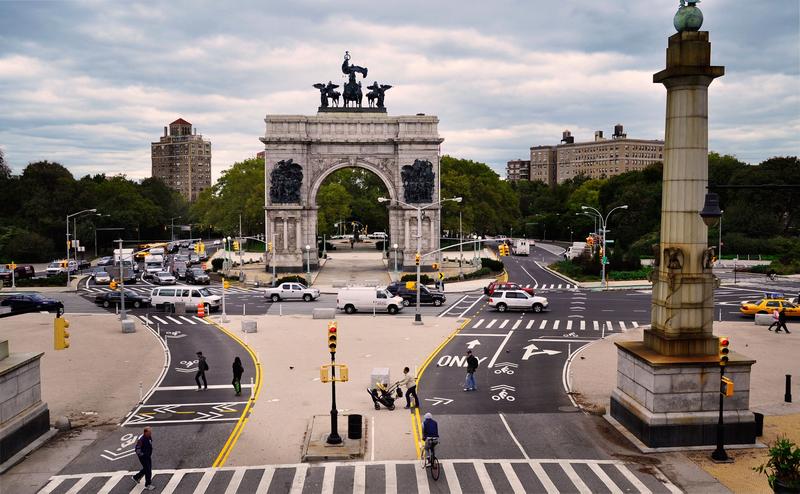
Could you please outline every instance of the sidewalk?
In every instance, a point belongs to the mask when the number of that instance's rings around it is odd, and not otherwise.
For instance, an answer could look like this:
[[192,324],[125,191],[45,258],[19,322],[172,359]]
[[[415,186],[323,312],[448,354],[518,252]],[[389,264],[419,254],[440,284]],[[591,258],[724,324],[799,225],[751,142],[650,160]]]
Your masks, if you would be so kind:
[[[245,319],[258,321],[258,333],[246,334],[240,332],[242,317],[232,317],[226,327],[240,335],[255,351],[262,363],[264,381],[260,396],[238,442],[233,449],[226,466],[297,463],[300,459],[301,446],[308,423],[313,415],[324,415],[330,412],[330,385],[322,384],[319,379],[321,365],[330,363],[325,340],[327,320],[314,320],[307,316],[259,316]],[[429,354],[455,330],[457,324],[451,319],[427,318],[424,325],[414,327],[411,316],[360,315],[337,315],[339,340],[336,362],[349,366],[350,382],[337,384],[337,405],[341,413],[360,414],[365,418],[367,445],[367,460],[411,460],[416,458],[410,412],[404,409],[405,397],[397,401],[395,410],[375,410],[366,390],[371,385],[370,376],[373,368],[389,368],[392,382],[399,380],[404,366],[410,367],[413,373],[425,361]],[[425,403],[424,390],[420,390],[420,403]],[[252,377],[244,375],[246,383]]]
[[47,483],[47,479],[58,472],[107,428],[115,426],[139,400],[139,384],[145,394],[158,378],[165,364],[163,348],[156,337],[136,320],[137,333],[122,334],[117,316],[109,314],[68,314],[70,338],[70,348],[59,351],[53,350],[53,314],[34,313],[4,319],[0,329],[0,340],[9,340],[11,352],[44,352],[41,362],[41,385],[42,401],[48,404],[51,424],[63,415],[70,418],[74,430],[57,436],[0,477],[0,492],[17,493],[35,492]]
[[[764,443],[771,443],[779,434],[788,436],[800,444],[800,402],[784,403],[784,374],[796,374],[798,367],[796,353],[800,345],[800,337],[796,331],[788,335],[769,333],[764,326],[756,326],[751,322],[723,322],[715,324],[714,334],[724,334],[730,338],[732,350],[755,359],[757,363],[752,368],[750,387],[750,409],[765,414],[764,435],[758,439]],[[588,345],[573,361],[569,371],[572,389],[579,404],[595,413],[603,413],[608,409],[609,397],[616,384],[617,360],[615,341],[642,340],[642,327],[625,333],[616,334]],[[736,461],[730,464],[714,464],[708,459],[709,451],[674,453],[691,460],[734,492],[770,492],[765,476],[752,471],[751,467],[766,461],[766,449],[727,449],[728,454]],[[797,375],[793,384],[793,396],[798,397]],[[674,478],[671,479],[688,490],[687,482]]]

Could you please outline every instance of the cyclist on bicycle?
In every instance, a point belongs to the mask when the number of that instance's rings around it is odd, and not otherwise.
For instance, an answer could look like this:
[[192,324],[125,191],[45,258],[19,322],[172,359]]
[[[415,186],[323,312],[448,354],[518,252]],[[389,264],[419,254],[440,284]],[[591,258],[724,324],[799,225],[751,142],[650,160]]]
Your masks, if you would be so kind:
[[425,413],[422,429],[422,437],[425,443],[426,463],[429,462],[433,450],[438,443],[439,438],[438,427],[438,423],[433,418],[431,413]]

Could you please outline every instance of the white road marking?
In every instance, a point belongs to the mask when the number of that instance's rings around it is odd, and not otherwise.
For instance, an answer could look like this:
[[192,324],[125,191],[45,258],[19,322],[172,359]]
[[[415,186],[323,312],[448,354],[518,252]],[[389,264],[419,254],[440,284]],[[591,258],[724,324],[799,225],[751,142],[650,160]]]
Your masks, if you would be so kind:
[[175,489],[181,481],[185,473],[177,470],[172,476],[167,484],[161,492],[165,494],[171,494]]
[[448,488],[449,488],[451,494],[462,494],[462,490],[455,470],[453,462],[448,461],[446,462],[440,463],[444,470]]
[[493,357],[489,363],[487,368],[492,368],[497,359],[505,345],[510,338],[514,331],[512,330],[508,332],[508,333],[497,350]]
[[555,322],[554,320],[554,325],[552,329],[555,330],[557,330],[559,327],[560,320],[556,320]]
[[535,321],[534,320],[530,320],[526,326],[526,329],[531,329]]
[[577,489],[581,494],[592,494],[591,491],[582,480],[575,471],[571,464],[565,461],[560,463],[563,470],[567,476],[573,483]]
[[502,422],[510,436],[519,449],[525,459],[529,460],[530,458],[512,431],[505,418],[503,414],[499,412],[499,416]]
[[162,324],[169,324],[169,322],[157,316],[150,316],[154,319]]
[[474,329],[476,329],[480,327],[485,321],[485,319],[479,319],[476,324],[471,327]]
[[505,328],[509,321],[510,320],[503,320],[503,321],[498,328],[498,329],[502,329]]
[[[428,484],[427,474],[427,470],[419,468],[413,468],[415,475],[418,494],[429,494],[430,492]],[[441,469],[441,463],[440,466]]]
[[547,324],[547,320],[545,319],[546,320],[542,320],[541,325],[540,323],[539,329],[545,329]]
[[624,332],[628,330],[627,329],[624,321],[618,321],[620,328],[620,330]]
[[396,466],[392,464],[387,464],[385,468],[385,494],[397,494],[397,475]]
[[[353,494],[365,494],[366,484],[365,465],[361,464],[355,465],[353,487]],[[372,418],[374,422],[374,415]],[[374,440],[370,442],[374,443]],[[374,455],[373,458],[374,461]]]
[[580,330],[583,331],[586,329],[586,321],[582,320],[580,322]]
[[488,324],[486,327],[488,329],[492,328],[495,324],[497,321],[497,319],[492,319]]
[[516,320],[514,324],[511,329],[514,330],[516,330],[519,326],[521,324],[522,320]]
[[593,321],[593,328],[595,331],[599,331],[599,325],[598,321]]
[[615,464],[616,467],[625,478],[641,493],[651,494],[651,490],[644,485],[625,465]]
[[333,494],[335,475],[335,467],[331,465],[327,465],[324,467],[324,471],[321,488],[321,494]]
[[308,464],[299,464],[296,469],[290,492],[290,494],[302,494],[304,484],[308,468]]
[[606,321],[606,328],[608,331],[612,331],[614,330],[613,323],[612,325],[611,321]]
[[638,328],[639,326],[639,324],[635,321],[633,321],[632,324],[634,328]]
[[178,324],[182,324],[183,323],[179,320],[170,316],[164,316],[168,319]]
[[598,478],[604,483],[605,487],[609,489],[612,494],[623,494],[623,492],[613,481],[597,463],[589,463],[589,467]]
[[196,325],[197,323],[188,318],[184,316],[179,316],[181,319],[187,322],[192,325]]
[[478,303],[482,300],[483,300],[484,296],[482,295],[481,295],[465,310],[458,316],[460,317],[464,317],[464,315],[468,312]]
[[496,492],[487,471],[484,462],[476,461],[473,465],[478,478],[484,493],[487,494],[492,494],[496,493]]
[[199,482],[194,491],[195,494],[204,494],[211,482],[215,473],[213,470],[210,470],[205,472]]
[[274,473],[274,467],[266,467],[262,475],[261,479],[255,492],[263,493],[261,492],[267,492],[267,491],[271,483]]
[[541,482],[545,489],[548,494],[558,494],[559,490],[555,486],[539,462],[535,462],[530,465],[532,469],[536,475],[537,479]]
[[[501,462],[501,466],[506,477],[511,487],[514,494],[525,494],[525,490],[521,483],[512,466],[509,461]],[[448,485],[449,483],[449,476],[448,478]]]
[[246,471],[245,469],[235,469],[229,484],[226,489],[224,494],[236,494],[237,490]]
[[573,321],[568,319],[566,329],[568,331],[572,330]]

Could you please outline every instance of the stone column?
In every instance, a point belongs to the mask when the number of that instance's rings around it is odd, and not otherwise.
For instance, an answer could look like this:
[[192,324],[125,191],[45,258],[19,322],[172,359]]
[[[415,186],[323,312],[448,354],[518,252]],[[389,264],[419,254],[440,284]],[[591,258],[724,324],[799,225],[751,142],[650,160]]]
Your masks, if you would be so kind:
[[283,226],[283,237],[282,242],[283,246],[283,250],[285,253],[288,249],[288,218],[284,217],[282,218]]

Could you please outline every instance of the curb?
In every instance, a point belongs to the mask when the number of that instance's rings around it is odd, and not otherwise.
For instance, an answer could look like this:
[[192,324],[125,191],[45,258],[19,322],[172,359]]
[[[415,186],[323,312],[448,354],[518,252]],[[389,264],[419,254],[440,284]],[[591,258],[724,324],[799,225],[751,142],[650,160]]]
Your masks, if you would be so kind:
[[579,287],[580,288],[584,288],[581,283],[568,277],[568,276],[562,274],[550,268],[545,264],[541,263],[537,261],[534,261],[536,265],[553,275],[562,279]]

